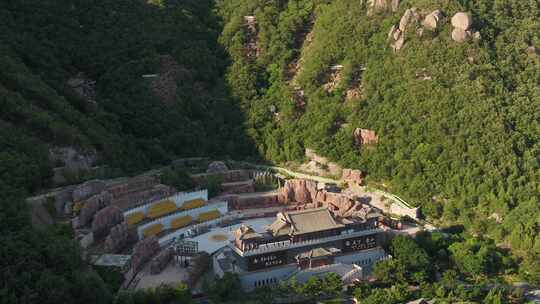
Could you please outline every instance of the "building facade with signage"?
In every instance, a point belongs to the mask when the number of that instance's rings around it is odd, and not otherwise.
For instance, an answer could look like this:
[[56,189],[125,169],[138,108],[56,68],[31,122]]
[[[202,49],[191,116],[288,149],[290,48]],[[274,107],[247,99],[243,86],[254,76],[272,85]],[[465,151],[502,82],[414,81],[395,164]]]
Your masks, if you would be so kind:
[[334,272],[341,276],[345,283],[364,278],[370,271],[373,264],[377,261],[388,257],[381,246],[384,236],[378,222],[380,214],[370,207],[364,207],[353,215],[346,217],[338,216],[328,209],[324,207],[299,211],[278,213],[275,221],[264,231],[254,231],[251,227],[243,226],[235,231],[235,238],[233,242],[218,252],[213,258],[214,271],[220,276],[227,272],[233,272],[238,274],[244,288],[249,289],[270,285],[274,285],[281,281],[289,279],[295,276],[300,283],[302,278],[308,278],[313,275],[323,276],[328,272]]

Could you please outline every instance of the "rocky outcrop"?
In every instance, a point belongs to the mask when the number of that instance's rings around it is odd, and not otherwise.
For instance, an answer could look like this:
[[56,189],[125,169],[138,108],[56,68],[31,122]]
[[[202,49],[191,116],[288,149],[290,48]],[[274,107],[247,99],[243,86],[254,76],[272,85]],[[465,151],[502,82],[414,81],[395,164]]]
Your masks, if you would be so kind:
[[378,144],[379,139],[374,130],[356,128],[353,134],[353,135],[356,145],[360,146],[369,145],[373,145]]
[[101,193],[93,196],[84,202],[83,206],[80,211],[79,218],[79,226],[82,227],[87,225],[91,222],[92,218],[96,213],[99,210],[111,204],[112,196],[108,191],[104,191]]
[[359,170],[349,169],[343,169],[342,180],[346,182],[350,185],[362,185],[363,183],[363,172]]
[[229,170],[225,163],[221,161],[215,161],[209,164],[207,169],[206,172],[209,173],[225,172]]
[[257,40],[258,33],[256,17],[254,16],[244,16],[244,26],[246,30],[247,42],[245,46],[245,55],[247,59],[253,60],[260,56],[260,48],[258,47]]
[[540,57],[540,51],[534,46],[529,46],[526,51],[527,51],[528,56],[531,58],[536,58]]
[[105,244],[104,244],[106,252],[115,253],[119,252],[129,244],[137,239],[137,235],[136,235],[135,231],[130,230],[129,226],[124,222],[112,227],[109,234],[105,240]]
[[123,214],[121,210],[115,206],[108,206],[98,211],[95,215],[93,219],[91,228],[95,238],[98,239],[106,236],[109,232],[111,228],[123,221]]
[[172,259],[174,255],[174,251],[172,247],[168,247],[162,251],[155,257],[152,260],[150,266],[150,273],[153,274],[158,274],[162,272]]
[[[280,191],[279,199],[281,204],[298,204],[297,208],[309,209],[311,208],[326,207],[336,215],[340,217],[359,217],[364,218],[370,213],[375,211],[370,206],[366,205],[362,202],[362,198],[358,198],[345,193],[329,191],[325,187],[315,186],[317,182],[295,179],[297,180],[288,180]],[[357,170],[350,170],[355,173],[347,176],[353,176],[358,173]]]
[[390,40],[392,49],[396,52],[400,50],[404,47],[405,43],[405,39],[406,33],[410,27],[410,26],[414,24],[416,32],[421,35],[422,29],[418,26],[420,22],[421,18],[417,8],[413,7],[406,10],[400,19],[399,24],[392,26],[388,34],[388,40]]
[[159,57],[159,74],[151,76],[156,76],[151,78],[150,87],[154,95],[158,97],[164,104],[171,105],[176,102],[177,92],[177,82],[187,77],[189,73],[187,69],[179,65],[173,56],[169,55],[163,55]]
[[458,12],[452,17],[451,22],[451,23],[454,28],[462,29],[461,30],[465,31],[469,30],[472,25],[472,18],[470,14],[462,12]]
[[145,263],[156,254],[160,249],[160,247],[157,236],[153,236],[144,239],[140,241],[134,246],[133,251],[131,258],[131,262],[132,268],[135,272],[140,270]]
[[368,9],[368,15],[370,15],[374,12],[379,12],[391,10],[392,12],[396,12],[399,8],[400,0],[369,0],[367,1]]
[[472,16],[470,14],[463,12],[458,12],[452,17],[451,21],[453,28],[452,34],[452,39],[457,42],[460,43],[470,40],[471,38],[475,40],[480,40],[481,36],[479,32],[471,29],[473,22]]
[[424,27],[430,30],[435,30],[439,27],[441,20],[442,22],[443,15],[441,11],[440,10],[436,10],[425,16],[423,21],[422,24]]
[[106,186],[105,182],[104,182],[100,180],[92,180],[83,183],[75,188],[72,195],[73,197],[73,201],[78,202],[84,200],[105,190]]
[[81,72],[67,81],[67,86],[71,88],[78,96],[84,99],[88,102],[94,104],[97,102],[95,101],[96,95],[96,81],[87,78],[84,73]]
[[317,186],[317,182],[309,180],[295,179],[291,180],[287,180],[284,186],[280,190],[279,194],[278,199],[280,203],[286,203],[295,202],[303,204],[309,204],[315,202],[318,193]]

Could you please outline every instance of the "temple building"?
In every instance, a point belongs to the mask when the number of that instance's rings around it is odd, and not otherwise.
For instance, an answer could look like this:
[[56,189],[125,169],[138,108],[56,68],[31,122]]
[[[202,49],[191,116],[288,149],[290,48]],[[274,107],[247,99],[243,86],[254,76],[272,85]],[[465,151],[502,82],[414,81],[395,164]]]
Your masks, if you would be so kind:
[[372,265],[377,261],[388,257],[381,246],[385,234],[379,227],[380,213],[369,207],[364,206],[348,217],[339,217],[326,207],[289,212],[278,213],[274,222],[263,231],[256,231],[250,227],[243,225],[235,231],[234,241],[214,255],[213,260],[214,271],[220,277],[226,272],[238,273],[244,289],[250,289],[270,285],[295,277],[300,283],[312,276],[323,276],[330,271],[338,274],[346,284],[365,277],[371,270]]

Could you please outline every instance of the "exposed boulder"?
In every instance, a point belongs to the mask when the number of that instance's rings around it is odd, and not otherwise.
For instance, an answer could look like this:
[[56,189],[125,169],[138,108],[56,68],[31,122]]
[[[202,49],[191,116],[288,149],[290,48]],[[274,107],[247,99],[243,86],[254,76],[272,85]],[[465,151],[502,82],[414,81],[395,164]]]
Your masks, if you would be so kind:
[[156,236],[151,236],[153,237],[146,238],[140,241],[134,246],[133,253],[131,259],[131,263],[133,271],[139,271],[142,267],[142,265],[146,262],[152,257],[160,250],[160,246],[158,240]]
[[374,130],[356,128],[353,134],[355,142],[358,146],[366,145],[377,144],[379,139]]
[[536,47],[534,46],[529,46],[527,49],[527,53],[530,58],[536,58],[540,57],[540,53]]
[[454,28],[454,30],[452,32],[452,39],[457,42],[461,43],[467,41],[470,37],[470,32],[464,30],[460,28]]
[[313,202],[316,200],[317,192],[317,182],[308,180],[296,179],[287,180],[284,185],[280,190],[278,197],[279,202],[283,203],[298,202],[296,203],[308,204]]
[[229,170],[225,163],[221,161],[215,161],[209,164],[206,172],[209,173],[225,172]]
[[391,9],[393,13],[394,12],[395,12],[399,9],[400,0],[369,0],[367,1],[368,5],[368,13],[372,13],[373,11],[378,12],[387,10]]
[[319,200],[337,215],[342,216],[354,205],[354,201],[346,195],[339,193],[328,192],[324,192],[323,191],[324,195],[320,196],[321,200]]
[[111,204],[112,196],[108,191],[104,191],[101,193],[93,196],[86,201],[80,211],[79,218],[79,226],[84,226],[88,225],[91,221],[93,216],[95,215],[97,211]]
[[403,34],[402,36],[401,34],[400,38],[391,45],[392,49],[396,52],[402,49],[404,45],[405,41]]
[[397,26],[396,25],[392,25],[388,34],[388,40],[391,40],[393,38],[395,41],[396,33],[397,31],[399,36],[400,32]]
[[436,30],[438,27],[443,17],[443,13],[439,10],[435,10],[426,16],[423,21],[422,24],[425,28],[432,30]]
[[159,253],[156,257],[152,259],[150,266],[150,273],[153,274],[158,274],[162,272],[163,270],[169,263],[172,259],[174,255],[174,251],[172,247],[169,247]]
[[106,185],[104,181],[98,180],[92,180],[83,183],[75,188],[72,195],[75,202],[81,201],[101,192],[105,189]]
[[396,12],[399,8],[400,2],[400,0],[392,0],[391,6],[392,12]]
[[124,222],[111,228],[110,232],[105,241],[105,251],[112,253],[116,253],[120,251],[130,243],[136,240],[137,237],[135,231],[130,230],[128,224]]
[[93,219],[92,224],[92,230],[95,238],[100,238],[106,236],[109,232],[111,228],[123,221],[123,213],[118,207],[114,206],[107,206],[96,213]]
[[451,22],[452,26],[455,28],[461,29],[461,30],[465,31],[469,30],[472,24],[472,18],[470,14],[463,12],[458,12],[452,17]]
[[363,172],[359,170],[351,169],[343,169],[342,179],[348,183],[350,184],[361,185],[363,184]]

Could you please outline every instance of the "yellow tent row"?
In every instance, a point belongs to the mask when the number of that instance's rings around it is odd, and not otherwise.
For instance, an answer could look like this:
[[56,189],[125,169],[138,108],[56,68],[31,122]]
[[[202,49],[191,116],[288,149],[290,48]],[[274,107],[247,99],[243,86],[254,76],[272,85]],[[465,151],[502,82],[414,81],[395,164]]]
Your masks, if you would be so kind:
[[214,210],[210,211],[199,214],[197,221],[199,222],[203,222],[218,218],[222,215],[220,213],[218,210]]
[[144,237],[147,237],[155,235],[159,233],[163,230],[163,225],[160,223],[156,224],[155,224],[145,229],[144,229],[143,233]]
[[188,210],[198,208],[204,206],[206,203],[206,201],[202,199],[198,198],[200,199],[195,199],[186,201],[181,207],[181,209],[186,210]]
[[189,225],[193,220],[193,219],[191,216],[187,215],[185,216],[181,216],[176,218],[171,221],[171,229],[179,229]]
[[152,218],[156,218],[173,212],[177,209],[176,205],[173,201],[169,200],[166,200],[155,204],[148,209],[147,217]]
[[145,216],[143,212],[135,212],[126,216],[125,219],[128,225],[134,225],[142,221],[145,217]]

